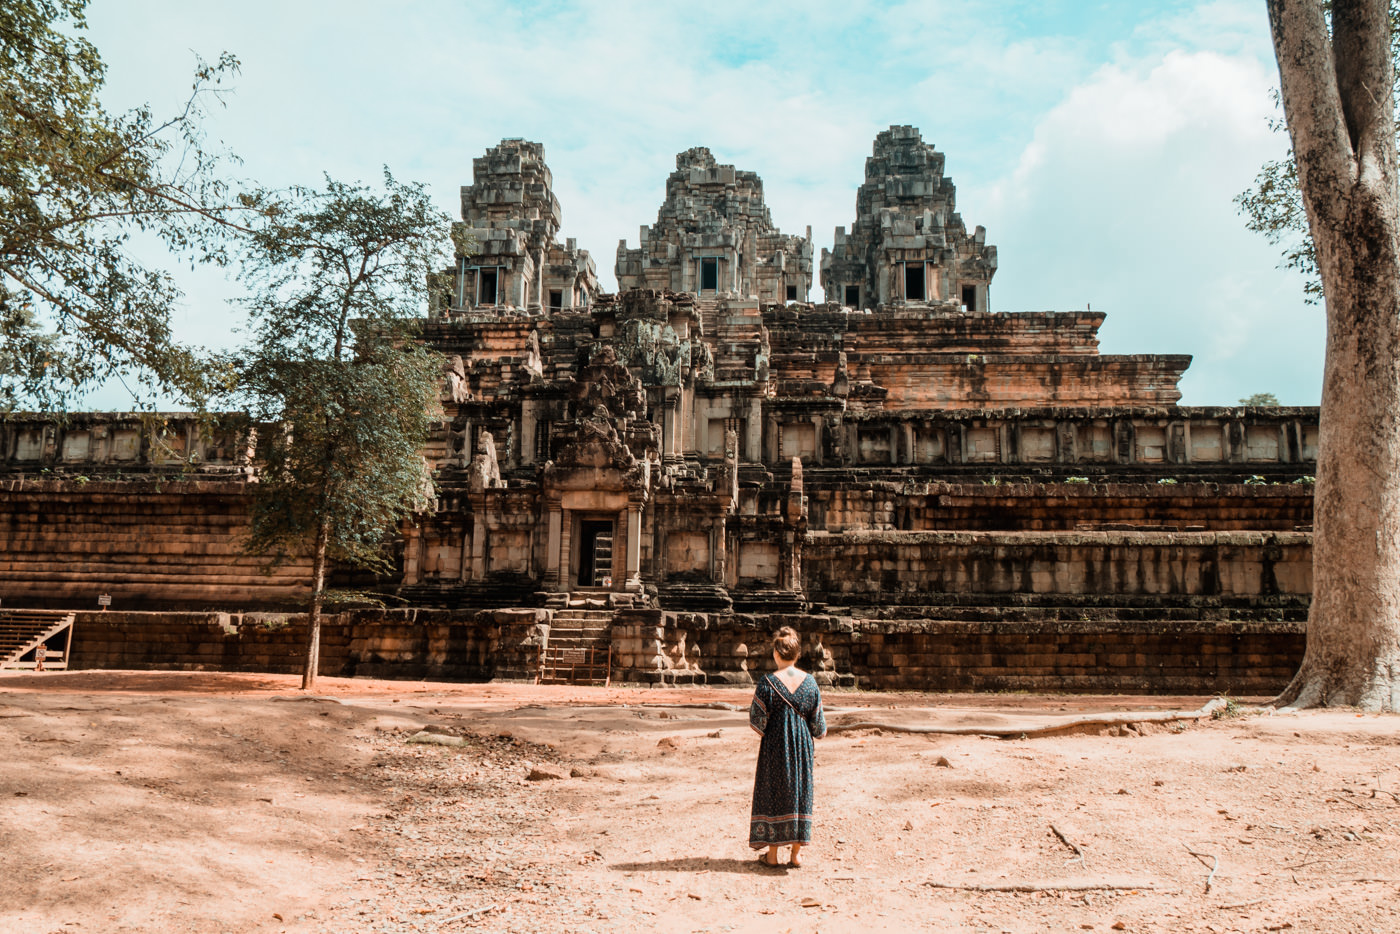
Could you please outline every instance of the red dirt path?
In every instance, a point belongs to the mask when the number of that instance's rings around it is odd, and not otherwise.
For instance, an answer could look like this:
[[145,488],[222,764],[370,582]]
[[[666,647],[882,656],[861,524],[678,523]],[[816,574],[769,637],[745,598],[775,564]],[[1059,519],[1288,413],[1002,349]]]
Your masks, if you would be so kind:
[[[755,743],[741,710],[749,695],[732,689],[576,688],[323,679],[313,698],[284,676],[195,673],[74,672],[0,677],[0,805],[0,932],[737,931],[1400,931],[1400,718],[1331,710],[1011,740],[871,731],[836,734],[818,744],[816,838],[802,870],[762,871],[745,845]],[[1207,699],[827,693],[829,719],[1029,729],[1075,713],[1196,709]],[[408,744],[422,726],[464,738],[462,746]],[[1045,889],[1027,893],[973,892],[966,887],[1019,885]],[[532,767],[574,777],[530,782]],[[1083,851],[1082,862],[1051,830],[1052,825]]]

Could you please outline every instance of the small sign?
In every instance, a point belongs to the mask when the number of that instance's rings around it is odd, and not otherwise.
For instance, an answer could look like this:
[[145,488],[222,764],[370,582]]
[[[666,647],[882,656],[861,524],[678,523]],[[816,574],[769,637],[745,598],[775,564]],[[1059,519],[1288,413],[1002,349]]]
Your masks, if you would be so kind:
[[601,582],[601,586],[607,588],[611,588],[613,583],[612,576],[604,576]]
[[112,604],[112,598],[110,594],[100,594],[97,599],[98,604],[104,611]]

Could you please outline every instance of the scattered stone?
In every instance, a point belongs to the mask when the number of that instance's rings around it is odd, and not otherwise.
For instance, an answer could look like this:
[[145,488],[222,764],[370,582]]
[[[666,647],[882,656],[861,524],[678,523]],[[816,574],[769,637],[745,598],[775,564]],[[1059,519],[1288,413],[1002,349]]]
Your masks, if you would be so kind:
[[935,766],[949,768],[953,768],[953,766],[946,756],[941,756],[935,761]]
[[555,780],[565,779],[571,777],[569,772],[557,766],[543,765],[536,765],[530,769],[527,778],[530,781]]
[[406,742],[412,744],[425,744],[455,747],[460,747],[466,745],[466,741],[463,737],[420,731],[408,737]]

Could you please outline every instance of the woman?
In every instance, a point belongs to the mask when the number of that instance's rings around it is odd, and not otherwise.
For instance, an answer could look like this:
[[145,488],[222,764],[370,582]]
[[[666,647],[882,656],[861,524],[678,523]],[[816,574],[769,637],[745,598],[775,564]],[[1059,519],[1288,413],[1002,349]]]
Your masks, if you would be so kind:
[[749,715],[752,728],[762,736],[758,759],[751,814],[750,848],[767,851],[759,855],[759,862],[770,867],[779,866],[778,848],[791,845],[790,867],[801,867],[800,851],[811,839],[813,807],[813,739],[825,737],[826,729],[820,692],[813,676],[795,667],[801,648],[799,635],[789,626],[778,630],[772,642],[776,671],[763,676],[757,687]]

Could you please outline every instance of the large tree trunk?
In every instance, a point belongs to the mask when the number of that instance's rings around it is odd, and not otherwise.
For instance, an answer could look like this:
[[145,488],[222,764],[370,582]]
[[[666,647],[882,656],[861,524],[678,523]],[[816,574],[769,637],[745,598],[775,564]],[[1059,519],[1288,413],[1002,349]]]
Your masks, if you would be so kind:
[[1352,705],[1375,710],[1400,710],[1400,241],[1400,201],[1397,197],[1396,152],[1387,0],[1334,0],[1331,38],[1318,0],[1269,0],[1268,7],[1280,69],[1283,100],[1326,298],[1327,336],[1314,519],[1313,590],[1305,656],[1300,670],[1276,703],[1298,706]]
[[309,616],[307,646],[301,687],[304,691],[314,689],[318,673],[321,629],[321,615],[323,600],[330,526],[330,517],[323,512],[316,538],[313,561],[313,592]]

